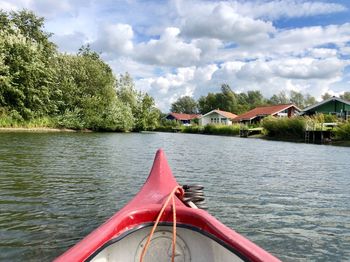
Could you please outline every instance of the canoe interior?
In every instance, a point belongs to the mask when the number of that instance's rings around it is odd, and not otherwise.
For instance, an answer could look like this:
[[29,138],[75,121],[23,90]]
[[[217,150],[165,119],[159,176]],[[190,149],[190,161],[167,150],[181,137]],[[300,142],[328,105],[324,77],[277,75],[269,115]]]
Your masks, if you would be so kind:
[[[177,228],[176,254],[175,259],[176,262],[212,262],[245,261],[233,250],[227,247],[218,240],[189,227],[181,226]],[[112,240],[92,255],[88,261],[99,262],[139,262],[141,252],[151,230],[151,226],[147,226],[136,230],[131,230],[119,238]],[[159,226],[153,236],[152,240],[145,257],[144,262],[162,262],[171,261],[172,249],[172,225],[166,226]]]

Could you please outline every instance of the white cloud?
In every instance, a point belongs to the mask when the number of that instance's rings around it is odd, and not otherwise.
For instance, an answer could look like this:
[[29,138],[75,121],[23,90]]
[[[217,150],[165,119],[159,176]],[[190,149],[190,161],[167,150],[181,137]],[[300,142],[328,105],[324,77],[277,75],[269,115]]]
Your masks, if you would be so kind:
[[239,59],[277,59],[290,56],[300,57],[309,56],[309,55],[322,58],[329,57],[335,57],[339,54],[338,49],[343,48],[350,39],[350,23],[341,25],[317,26],[300,28],[279,30],[269,38],[255,43],[251,46],[239,46],[225,51],[225,55],[224,56],[226,60]]
[[79,0],[72,1],[66,0],[62,0],[58,1],[54,0],[13,0],[9,1],[3,0],[0,3],[1,10],[9,11],[13,11],[13,10],[17,11],[23,9],[27,9],[33,11],[40,16],[44,16],[46,18],[53,18],[61,15],[65,13],[76,14],[81,7],[89,6],[91,1]]
[[341,75],[342,71],[346,64],[345,62],[340,60],[336,58],[318,59],[308,58],[303,58],[299,59],[293,58],[282,61],[275,61],[271,62],[273,68],[276,75],[283,78],[296,79],[328,79],[335,78]]
[[272,40],[272,45],[280,51],[285,52],[289,52],[297,50],[300,50],[311,47],[316,47],[322,45],[333,44],[338,45],[345,42],[350,41],[350,23],[346,23],[342,25],[331,25],[323,27],[319,26],[307,27],[280,31]]
[[170,27],[172,28],[167,28],[161,36],[159,40],[153,39],[145,43],[140,43],[135,49],[135,58],[138,60],[147,64],[162,65],[181,67],[191,65],[198,62],[200,59],[201,50],[194,45],[193,44],[184,42],[179,36],[180,30],[174,27]]
[[86,36],[83,33],[79,32],[75,32],[71,34],[57,35],[53,35],[51,38],[52,41],[55,42],[61,52],[74,53],[76,53],[82,45],[84,45],[88,40]]
[[153,94],[157,94],[157,102],[162,111],[166,111],[170,108],[170,104],[180,97],[186,95],[194,96],[196,98],[209,92],[218,92],[221,84],[226,83],[230,85],[235,92],[245,92],[251,90],[260,90],[267,98],[283,90],[289,91],[292,90],[310,94],[319,98],[322,93],[329,91],[329,87],[333,84],[341,80],[342,71],[348,63],[336,58],[317,59],[312,57],[300,58],[289,57],[271,61],[259,60],[246,62],[238,61],[226,62],[219,67],[216,65],[209,65],[205,67],[191,67],[182,69],[173,74],[168,74],[158,78],[154,78],[147,83],[152,86],[148,90]]
[[97,51],[103,53],[111,54],[112,56],[127,55],[133,50],[133,44],[132,39],[134,34],[131,26],[127,24],[108,24],[101,27],[96,41],[90,45]]
[[271,22],[267,22],[260,20],[256,20],[247,16],[243,16],[238,13],[228,4],[221,2],[216,5],[211,9],[193,9],[187,13],[183,18],[182,27],[182,32],[185,36],[193,38],[214,38],[228,41],[232,41],[241,44],[251,44],[256,42],[268,38],[269,34],[275,30]]
[[341,46],[340,53],[343,55],[350,55],[350,46],[343,46],[342,48]]
[[15,3],[7,1],[0,1],[0,5],[2,10],[7,11],[16,11],[20,8],[19,7],[18,3]]
[[298,0],[276,0],[274,1],[259,1],[247,2],[234,1],[232,4],[236,10],[245,15],[252,16],[256,18],[261,18],[261,17],[270,19],[289,18],[302,17],[306,17],[324,14],[329,14],[346,11],[347,9],[346,7],[340,4],[323,2]]

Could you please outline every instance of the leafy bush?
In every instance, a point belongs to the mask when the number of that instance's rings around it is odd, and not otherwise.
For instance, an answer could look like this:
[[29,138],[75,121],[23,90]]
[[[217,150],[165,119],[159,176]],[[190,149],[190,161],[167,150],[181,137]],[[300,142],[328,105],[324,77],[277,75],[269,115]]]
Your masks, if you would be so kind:
[[207,134],[222,135],[239,135],[240,127],[241,126],[237,124],[233,125],[218,125],[208,124],[210,125],[206,125],[203,130],[203,133]]
[[325,114],[324,117],[324,122],[327,123],[334,123],[339,121],[338,117],[335,115]]
[[267,135],[271,137],[285,138],[292,139],[299,138],[303,138],[304,134],[306,121],[304,117],[284,118],[268,117],[264,119],[263,118],[262,124],[263,128],[267,131]]
[[350,140],[350,121],[346,121],[348,122],[344,122],[338,125],[334,132],[335,134],[336,139],[343,140]]
[[61,116],[57,117],[57,125],[62,128],[67,128],[79,130],[84,129],[86,124],[83,121],[81,117],[80,112],[79,110],[72,111],[66,110],[66,112]]

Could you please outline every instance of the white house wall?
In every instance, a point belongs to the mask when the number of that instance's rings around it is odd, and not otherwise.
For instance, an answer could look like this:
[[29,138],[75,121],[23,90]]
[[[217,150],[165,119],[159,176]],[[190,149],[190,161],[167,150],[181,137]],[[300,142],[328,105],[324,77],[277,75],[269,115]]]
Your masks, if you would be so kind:
[[[232,125],[232,121],[226,117],[223,116],[215,112],[212,113],[203,117],[199,119],[199,124],[203,126],[207,125],[208,124],[219,124]],[[212,122],[211,119],[213,118],[218,119],[218,123]],[[225,123],[222,123],[222,120],[225,119]]]

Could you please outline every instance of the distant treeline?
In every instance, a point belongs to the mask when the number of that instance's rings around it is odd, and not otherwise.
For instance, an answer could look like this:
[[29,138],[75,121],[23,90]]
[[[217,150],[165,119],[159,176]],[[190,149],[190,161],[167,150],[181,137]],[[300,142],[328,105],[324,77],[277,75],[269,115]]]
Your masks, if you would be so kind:
[[54,43],[49,40],[51,34],[44,31],[44,19],[29,11],[22,11],[9,13],[0,11],[0,126],[42,126],[113,131],[146,130],[154,129],[158,123],[160,112],[155,108],[153,98],[147,94],[136,91],[132,79],[127,73],[117,78],[113,74],[111,68],[94,52],[87,46],[83,46],[76,55],[59,53]]
[[[255,90],[239,93],[234,92],[229,85],[223,84],[221,87],[221,92],[213,93],[209,93],[205,96],[201,96],[198,101],[188,96],[181,97],[171,105],[171,112],[192,114],[197,113],[204,114],[214,109],[219,109],[237,114],[240,114],[259,106],[293,103],[302,109],[313,104],[317,103],[316,98],[308,94],[304,95],[300,92],[292,91],[288,94],[286,92],[282,91],[268,99],[263,96],[259,90]],[[346,92],[339,97],[350,101],[350,92]],[[322,99],[327,99],[332,96],[328,93],[322,95]]]

